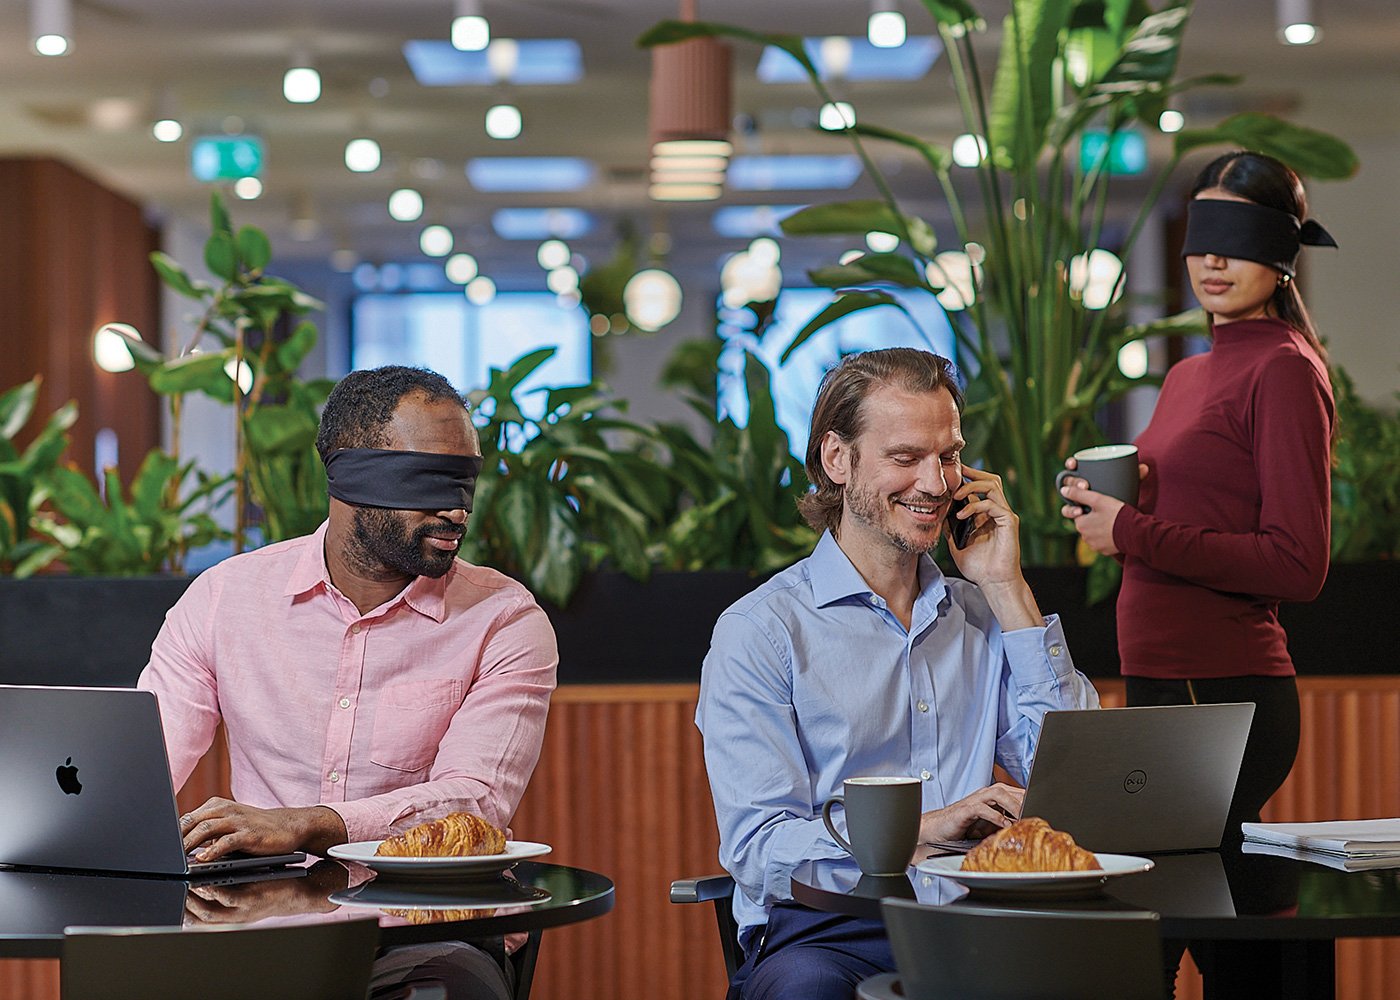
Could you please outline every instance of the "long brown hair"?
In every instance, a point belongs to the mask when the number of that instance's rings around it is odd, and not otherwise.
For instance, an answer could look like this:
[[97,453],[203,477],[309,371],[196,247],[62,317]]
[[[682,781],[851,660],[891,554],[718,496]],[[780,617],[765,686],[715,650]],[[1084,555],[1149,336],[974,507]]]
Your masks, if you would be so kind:
[[813,409],[805,459],[806,472],[814,489],[798,499],[799,512],[813,529],[837,531],[844,506],[844,487],[833,482],[826,473],[821,460],[822,443],[828,432],[835,432],[844,442],[854,442],[864,427],[863,401],[877,388],[891,387],[912,393],[929,393],[947,389],[960,412],[963,404],[962,394],[955,379],[951,362],[931,352],[909,348],[889,348],[850,355],[828,370],[821,381]]
[[[1301,222],[1307,219],[1307,201],[1302,182],[1295,172],[1279,160],[1261,153],[1240,150],[1224,154],[1207,165],[1198,176],[1190,194],[1192,198],[1210,188],[1221,188],[1257,204],[1289,213]],[[1304,336],[1326,367],[1329,363],[1327,350],[1321,342],[1294,280],[1281,280],[1270,299],[1271,312]]]

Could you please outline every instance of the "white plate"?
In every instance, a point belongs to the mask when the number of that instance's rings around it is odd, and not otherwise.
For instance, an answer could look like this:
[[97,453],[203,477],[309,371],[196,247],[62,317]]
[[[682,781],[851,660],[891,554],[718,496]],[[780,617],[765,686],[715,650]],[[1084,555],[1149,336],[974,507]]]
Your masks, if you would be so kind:
[[963,856],[940,856],[927,859],[916,866],[918,871],[955,880],[979,895],[1022,896],[1050,896],[1067,897],[1096,894],[1109,878],[1150,871],[1155,863],[1148,858],[1104,853],[1095,855],[1102,870],[1050,872],[990,872],[962,870]]
[[549,854],[552,849],[548,844],[522,841],[506,841],[506,851],[496,855],[440,857],[403,857],[379,856],[374,853],[382,841],[365,841],[333,846],[327,852],[332,857],[361,864],[383,875],[399,878],[426,879],[478,879],[495,877],[520,861]]

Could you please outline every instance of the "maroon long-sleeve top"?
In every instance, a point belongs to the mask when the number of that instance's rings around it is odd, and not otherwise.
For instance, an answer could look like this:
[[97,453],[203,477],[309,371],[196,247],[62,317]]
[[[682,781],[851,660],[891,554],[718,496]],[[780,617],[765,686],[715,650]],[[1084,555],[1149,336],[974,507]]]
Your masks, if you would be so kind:
[[1327,572],[1330,535],[1330,440],[1335,408],[1325,366],[1302,335],[1277,319],[1239,321],[1215,327],[1213,350],[1175,364],[1168,374],[1148,428],[1137,439],[1141,460],[1149,467],[1137,508],[1125,506],[1114,522],[1113,537],[1125,565],[1117,609],[1120,656],[1124,675],[1179,679],[1248,675],[1288,676],[1295,672],[1277,616],[1279,601],[1310,601],[1320,590]]

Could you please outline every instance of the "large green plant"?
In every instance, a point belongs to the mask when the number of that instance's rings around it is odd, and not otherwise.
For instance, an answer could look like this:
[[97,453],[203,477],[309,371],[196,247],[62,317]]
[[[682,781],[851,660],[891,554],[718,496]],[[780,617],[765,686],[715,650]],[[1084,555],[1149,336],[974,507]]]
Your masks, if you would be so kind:
[[[266,273],[272,252],[266,234],[253,226],[234,228],[217,192],[211,199],[211,234],[204,248],[204,262],[217,283],[193,279],[179,263],[157,251],[150,258],[162,281],[177,293],[198,303],[202,310],[191,337],[172,361],[147,348],[132,351],[155,392],[170,397],[173,419],[178,428],[182,396],[198,391],[235,408],[235,478],[247,488],[236,490],[235,545],[241,549],[247,528],[255,519],[244,500],[251,497],[260,512],[262,539],[273,541],[310,533],[325,518],[328,506],[324,473],[314,448],[319,411],[334,384],[330,379],[300,380],[296,371],[317,340],[315,324],[299,318],[323,305],[289,282]],[[166,502],[178,507],[178,498],[171,492]]]
[[1370,406],[1357,394],[1352,380],[1340,367],[1332,370],[1339,430],[1332,474],[1332,557],[1336,562],[1400,557],[1400,412]]
[[807,489],[803,464],[792,456],[789,437],[778,423],[767,370],[757,359],[746,355],[744,373],[749,403],[748,419],[743,427],[719,413],[715,403],[715,381],[720,345],[718,339],[681,344],[663,372],[664,385],[684,392],[687,403],[703,420],[707,430],[702,441],[681,424],[661,424],[657,429],[669,452],[671,470],[681,487],[658,554],[661,564],[674,569],[740,568],[765,573],[787,566],[810,552],[818,536],[799,516],[795,502]]
[[646,579],[653,563],[647,547],[660,533],[674,490],[667,470],[657,461],[654,432],[617,415],[627,405],[610,397],[599,382],[544,390],[543,414],[536,420],[525,415],[519,395],[521,384],[555,352],[551,347],[523,356],[505,370],[492,369],[488,386],[468,394],[478,419],[484,462],[462,555],[525,579],[536,593],[562,606],[570,599],[583,572],[607,561],[635,578]]
[[53,413],[22,453],[14,441],[32,415],[41,382],[40,375],[0,394],[0,572],[18,577],[26,577],[41,569],[58,555],[58,548],[32,535],[31,520],[49,494],[43,480],[57,465],[60,456],[69,444],[68,430],[77,419],[77,405],[71,401]]
[[230,537],[230,533],[219,527],[210,513],[225,501],[233,486],[233,476],[212,477],[155,448],[148,453],[131,484],[127,497],[116,467],[105,470],[103,494],[98,492],[86,475],[71,467],[54,468],[45,476],[54,514],[40,512],[34,518],[35,529],[54,543],[68,571],[75,575],[131,576],[183,569],[184,554],[190,549]]
[[[1073,534],[1058,513],[1060,502],[1049,485],[1065,454],[1102,439],[1094,419],[1103,407],[1139,383],[1119,373],[1119,349],[1145,337],[1203,331],[1201,314],[1186,314],[1143,325],[1128,325],[1123,304],[1091,310],[1071,276],[1072,262],[1104,244],[1111,186],[1108,142],[1087,164],[1080,161],[1080,141],[1091,126],[1111,135],[1140,123],[1153,130],[1171,95],[1196,86],[1237,83],[1223,74],[1178,81],[1175,68],[1192,3],[1173,3],[1155,12],[1140,0],[1012,0],[994,72],[982,71],[974,38],[986,25],[966,0],[922,0],[943,41],[965,131],[984,138],[988,153],[973,173],[980,212],[968,211],[949,147],[860,119],[845,131],[879,193],[879,198],[811,206],[783,220],[787,235],[860,235],[875,229],[899,236],[900,252],[874,253],[811,273],[814,282],[836,289],[836,300],[795,337],[788,354],[823,326],[860,309],[901,306],[882,285],[937,294],[965,309],[951,316],[969,381],[964,425],[969,456],[1004,475],[1011,501],[1023,518],[1025,554],[1033,562],[1069,561],[1074,551]],[[1263,115],[1245,112],[1209,128],[1176,133],[1171,154],[1152,180],[1115,251],[1126,260],[1177,162],[1189,151],[1212,144],[1232,144],[1271,153],[1311,178],[1343,178],[1356,170],[1356,158],[1340,140]],[[869,139],[893,143],[916,151],[947,204],[959,250],[980,256],[981,287],[957,302],[956,284],[940,260],[934,225],[905,211],[865,147]],[[729,36],[783,49],[803,67],[823,101],[835,100],[799,37],[713,23],[665,21],[641,36],[641,46],[666,45],[701,36]]]

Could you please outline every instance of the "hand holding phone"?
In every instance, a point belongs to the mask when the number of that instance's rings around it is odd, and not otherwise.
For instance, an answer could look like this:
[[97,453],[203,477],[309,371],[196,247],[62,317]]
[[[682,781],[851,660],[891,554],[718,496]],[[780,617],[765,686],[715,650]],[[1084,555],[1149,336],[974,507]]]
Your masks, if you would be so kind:
[[969,503],[969,498],[954,498],[950,504],[947,515],[947,520],[949,535],[952,542],[959,550],[966,548],[974,529],[974,518],[960,519],[955,516]]

